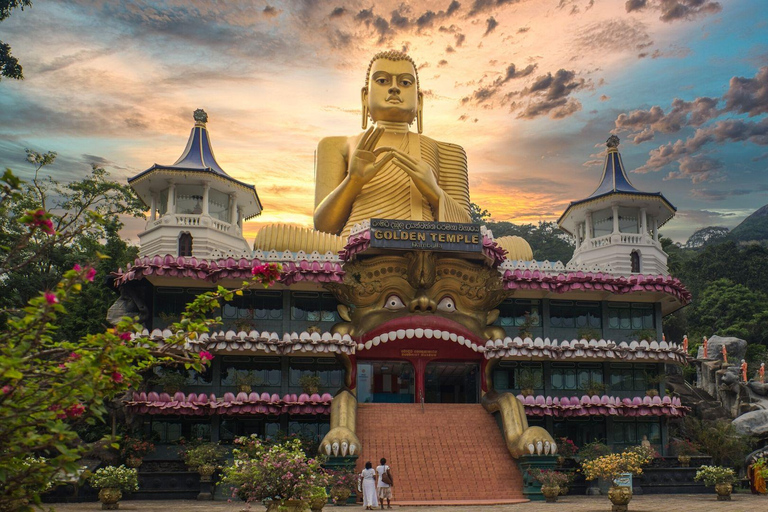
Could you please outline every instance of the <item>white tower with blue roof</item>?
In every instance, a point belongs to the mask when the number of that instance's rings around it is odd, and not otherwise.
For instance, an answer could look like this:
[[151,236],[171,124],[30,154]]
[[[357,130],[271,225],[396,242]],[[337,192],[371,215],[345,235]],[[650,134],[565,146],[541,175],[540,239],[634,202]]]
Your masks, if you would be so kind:
[[255,187],[230,177],[217,162],[214,156],[206,124],[208,117],[204,110],[198,108],[193,115],[195,122],[185,149],[180,158],[172,165],[155,164],[150,168],[129,179],[129,183],[150,210],[150,216],[144,231],[140,233],[140,256],[170,255],[206,259],[250,257],[252,250],[243,235],[243,222],[260,214],[262,209]]
[[610,267],[613,273],[624,275],[641,274],[668,275],[667,262],[668,255],[663,251],[659,239],[659,228],[674,217],[676,209],[660,192],[644,192],[635,188],[628,179],[618,148],[619,138],[613,135],[607,140],[607,152],[600,183],[595,191],[585,199],[571,202],[558,221],[559,227],[573,237],[576,246],[571,263],[588,266]]

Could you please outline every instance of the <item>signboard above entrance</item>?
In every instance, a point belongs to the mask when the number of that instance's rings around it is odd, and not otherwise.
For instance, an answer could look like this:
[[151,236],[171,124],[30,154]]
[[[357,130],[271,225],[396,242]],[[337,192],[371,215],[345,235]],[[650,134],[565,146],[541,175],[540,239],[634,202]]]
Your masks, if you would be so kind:
[[452,251],[482,253],[482,236],[479,224],[380,219],[370,219],[370,248],[393,249]]

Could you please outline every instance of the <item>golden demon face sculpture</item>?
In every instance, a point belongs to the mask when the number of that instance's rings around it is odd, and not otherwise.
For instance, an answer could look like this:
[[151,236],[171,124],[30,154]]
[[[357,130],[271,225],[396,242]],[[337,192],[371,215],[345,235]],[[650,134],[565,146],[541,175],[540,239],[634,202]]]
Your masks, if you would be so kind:
[[334,326],[333,332],[350,335],[362,344],[383,333],[411,329],[437,329],[460,336],[478,345],[484,345],[487,339],[504,338],[502,328],[490,326],[498,317],[499,311],[493,308],[503,299],[502,284],[498,272],[481,265],[450,257],[437,257],[433,252],[410,252],[402,256],[381,256],[346,264],[344,283],[327,285],[343,305],[339,305],[339,313],[345,321]]

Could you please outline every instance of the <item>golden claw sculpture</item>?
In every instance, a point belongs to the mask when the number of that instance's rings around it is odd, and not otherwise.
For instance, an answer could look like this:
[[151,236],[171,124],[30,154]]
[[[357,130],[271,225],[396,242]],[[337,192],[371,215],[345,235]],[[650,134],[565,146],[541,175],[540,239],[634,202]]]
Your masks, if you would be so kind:
[[353,456],[359,453],[361,444],[356,434],[356,424],[357,400],[350,390],[344,389],[337,394],[332,401],[330,417],[330,429],[321,442],[319,449],[320,453],[329,456]]

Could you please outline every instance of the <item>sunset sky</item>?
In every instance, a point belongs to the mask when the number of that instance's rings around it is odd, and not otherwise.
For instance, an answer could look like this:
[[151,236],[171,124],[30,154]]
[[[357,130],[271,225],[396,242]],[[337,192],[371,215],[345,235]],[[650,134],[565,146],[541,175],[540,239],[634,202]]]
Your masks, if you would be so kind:
[[[92,162],[106,167],[114,179],[124,180],[156,163],[172,164],[184,149],[196,107],[206,109],[217,162],[233,177],[255,185],[265,212],[245,225],[249,237],[263,223],[276,221],[310,225],[313,205],[313,152],[322,136],[356,134],[360,129],[360,90],[369,58],[380,49],[406,49],[419,65],[419,80],[426,95],[424,134],[463,146],[468,154],[472,200],[491,212],[494,220],[525,222],[556,219],[570,202],[588,196],[599,183],[605,138],[615,132],[621,139],[620,151],[634,186],[645,191],[662,191],[679,213],[661,232],[683,243],[696,228],[715,225],[732,227],[768,200],[768,2],[761,0],[594,0],[284,1],[179,0],[160,2],[37,0],[0,24],[0,40],[9,43],[24,67],[25,81],[0,81],[0,166],[27,177],[32,168],[25,160],[25,148],[59,153],[51,173],[63,182],[86,174]],[[134,241],[144,222],[129,221],[124,235]]]

